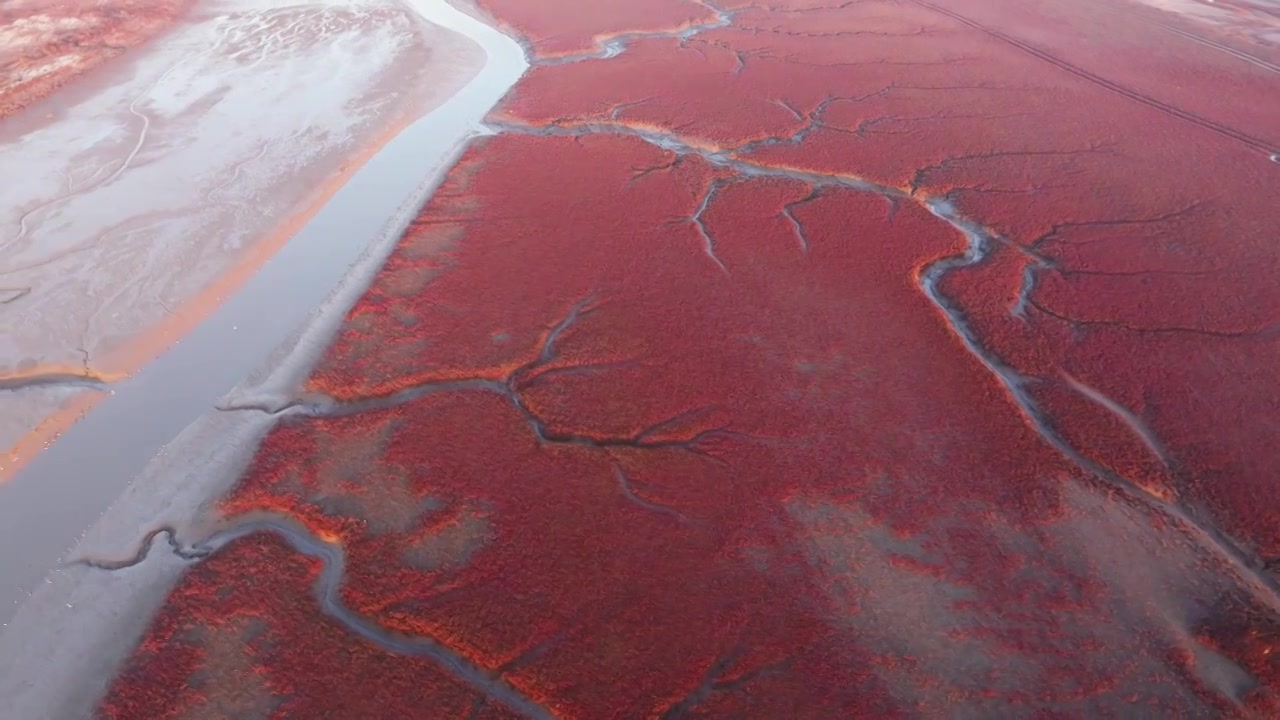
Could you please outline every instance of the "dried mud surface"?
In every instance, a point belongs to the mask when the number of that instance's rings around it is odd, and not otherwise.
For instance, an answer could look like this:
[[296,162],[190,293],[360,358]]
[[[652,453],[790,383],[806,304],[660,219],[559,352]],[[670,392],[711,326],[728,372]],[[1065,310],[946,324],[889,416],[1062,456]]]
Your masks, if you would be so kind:
[[398,245],[306,384],[293,395],[252,398],[226,410],[278,417],[251,467],[219,507],[224,528],[203,539],[154,529],[136,557],[94,560],[103,571],[127,572],[154,545],[194,563],[101,705],[101,717],[759,718],[904,717],[1275,717],[1280,711],[1277,499],[1280,321],[1274,240],[1280,74],[1206,43],[1226,43],[1203,24],[1158,28],[1170,15],[1139,5],[1115,6],[1101,25],[1080,3],[957,0],[740,2],[598,3],[592,9],[488,0],[481,6],[523,40],[534,66],[489,119],[496,135],[474,142]]

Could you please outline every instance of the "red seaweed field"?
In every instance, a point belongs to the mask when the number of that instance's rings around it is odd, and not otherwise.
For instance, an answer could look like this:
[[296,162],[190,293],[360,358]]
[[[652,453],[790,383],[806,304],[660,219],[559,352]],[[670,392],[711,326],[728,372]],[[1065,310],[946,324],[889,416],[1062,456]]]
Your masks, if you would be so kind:
[[1280,49],[1225,36],[1148,6],[1098,0],[744,0],[576,3],[481,0],[482,9],[526,46],[531,66],[411,225],[296,398],[262,398],[239,409],[280,416],[245,475],[219,505],[228,538],[188,570],[99,708],[101,718],[1110,718],[1275,717],[1280,714],[1280,381],[1280,203]]

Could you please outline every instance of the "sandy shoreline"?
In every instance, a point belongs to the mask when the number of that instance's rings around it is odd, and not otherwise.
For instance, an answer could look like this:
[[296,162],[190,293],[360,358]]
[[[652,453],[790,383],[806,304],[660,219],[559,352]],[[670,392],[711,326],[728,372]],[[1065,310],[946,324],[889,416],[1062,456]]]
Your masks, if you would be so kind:
[[[57,506],[50,498],[76,485],[67,472],[101,456],[98,501],[70,512],[93,525],[72,555],[110,557],[132,554],[144,529],[167,524],[189,531],[204,505],[219,496],[235,478],[270,424],[261,413],[209,413],[209,405],[252,372],[272,388],[297,384],[400,235],[488,110],[527,67],[516,42],[443,2],[418,2],[411,5],[428,21],[468,37],[482,46],[489,60],[465,87],[399,134],[355,173],[285,246],[191,334],[129,380],[6,487],[14,495],[27,495],[10,504],[17,528],[5,523],[6,540],[24,539],[53,564],[84,526],[68,518],[60,529],[49,531],[21,517],[47,517],[31,504]],[[76,718],[88,713],[183,568],[161,560],[115,574],[73,566],[57,570],[28,599],[10,598],[21,606],[7,614],[0,652],[15,670],[0,678],[0,697],[5,698],[6,716]],[[121,418],[149,405],[160,403],[168,421],[143,438],[120,428]],[[229,343],[247,337],[249,350],[220,364],[212,378],[186,378],[188,363],[226,351]],[[294,288],[271,318],[261,312],[262,303],[279,294],[278,285],[291,277],[306,288]],[[44,575],[38,561],[13,570],[24,577]],[[321,248],[327,257],[324,268],[307,267]],[[192,420],[196,420],[150,462],[156,450]],[[188,383],[177,398],[169,394],[183,378]],[[123,453],[112,450],[113,440],[127,445]],[[280,340],[292,333],[294,339],[281,347]],[[295,331],[311,315],[304,332]]]

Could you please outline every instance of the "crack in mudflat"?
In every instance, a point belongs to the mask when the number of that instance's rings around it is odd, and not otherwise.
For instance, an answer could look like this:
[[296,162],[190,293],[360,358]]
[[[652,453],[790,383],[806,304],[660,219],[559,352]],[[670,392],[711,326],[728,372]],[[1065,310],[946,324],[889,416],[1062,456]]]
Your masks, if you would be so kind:
[[914,173],[908,184],[910,194],[915,195],[926,180],[926,176],[933,172],[945,169],[955,163],[976,160],[983,160],[1012,157],[1066,157],[1089,153],[1103,152],[1107,144],[1092,144],[1088,147],[1074,150],[1031,150],[997,151],[970,153],[946,157],[934,164],[918,168]]
[[640,168],[632,167],[633,174],[628,183],[633,183],[653,173],[667,170],[671,170],[679,166],[687,156],[678,154],[669,162],[647,167]]
[[1014,301],[1009,310],[1010,316],[1020,319],[1024,322],[1028,322],[1027,308],[1029,304],[1031,293],[1035,290],[1037,273],[1049,267],[1048,263],[1038,258],[1033,258],[1024,265],[1019,288]]
[[1189,271],[1170,269],[1152,269],[1125,271],[1085,270],[1053,266],[1052,269],[1064,278],[1075,277],[1116,277],[1120,278],[1157,276],[1166,277],[1207,277],[1221,273],[1227,269],[1218,267],[1197,271]]
[[815,130],[821,128],[836,132],[849,132],[844,129],[824,124],[822,118],[831,105],[837,102],[861,102],[888,92],[890,88],[886,87],[861,96],[828,96],[820,102],[806,115],[801,115],[795,107],[786,104],[780,105],[795,115],[797,120],[804,120],[805,124],[795,130],[788,136],[771,136],[746,142],[731,149],[732,154],[739,156],[751,153],[761,148],[776,145],[793,145],[801,143]]
[[10,304],[30,294],[33,288],[29,287],[22,287],[20,288],[0,288],[0,305]]
[[805,119],[803,114],[795,107],[793,105],[782,99],[776,99],[771,102],[790,112],[798,122]]
[[1156,435],[1141,417],[1102,392],[1065,372],[1061,376],[1071,388],[1094,403],[1107,410],[1124,422],[1129,428],[1157,458],[1166,469],[1173,469],[1173,464],[1167,451]]
[[154,529],[146,535],[137,554],[133,557],[118,561],[80,559],[76,564],[112,571],[134,566],[144,561],[156,537],[166,535],[175,554],[184,560],[197,561],[206,558],[234,541],[259,533],[272,533],[284,540],[297,552],[321,561],[321,570],[313,587],[322,612],[359,637],[389,653],[427,658],[454,677],[466,683],[492,701],[496,701],[527,718],[551,720],[555,717],[552,712],[521,692],[501,677],[500,673],[477,664],[465,655],[433,637],[425,635],[411,635],[389,630],[346,606],[340,596],[345,574],[345,552],[340,542],[322,538],[293,518],[281,515],[264,516],[256,515],[232,525],[189,547],[182,547],[171,527]]
[[1206,202],[1198,200],[1178,209],[1159,215],[1144,218],[1130,219],[1105,219],[1081,221],[1066,221],[1053,224],[1050,229],[1029,243],[1028,248],[1035,249],[1052,240],[1061,240],[1061,233],[1065,230],[1083,228],[1106,227],[1123,227],[1127,226],[1157,224],[1171,221],[1188,216],[1203,207]]
[[482,711],[486,708],[488,700],[487,696],[479,695],[473,703],[466,716],[465,720],[479,720]]
[[735,647],[729,652],[719,658],[708,668],[698,686],[685,697],[671,705],[659,716],[660,720],[677,720],[685,716],[695,707],[712,694],[715,682],[721,677],[731,664],[737,660],[742,654],[742,647]]
[[837,5],[833,5],[811,6],[799,8],[784,7],[780,8],[764,4],[758,4],[750,6],[763,9],[772,12],[783,14],[795,14],[817,12],[825,12],[844,9],[851,7],[865,0],[848,0]]
[[792,114],[797,121],[807,121],[788,136],[776,135],[746,142],[728,151],[740,157],[762,148],[777,145],[794,145],[802,142],[814,131],[820,129],[845,134],[865,137],[867,126],[890,121],[917,121],[974,118],[988,119],[1019,116],[1026,113],[1015,113],[1007,115],[989,114],[969,115],[939,112],[933,115],[920,117],[904,117],[888,116],[864,119],[856,128],[847,128],[824,123],[823,116],[831,105],[837,102],[861,103],[871,99],[884,96],[896,90],[937,91],[970,90],[1009,90],[981,84],[972,84],[948,86],[934,86],[912,85],[892,81],[877,89],[857,96],[844,96],[828,95],[807,114],[803,114],[791,104],[779,99],[771,101]]
[[690,523],[689,518],[674,508],[667,505],[649,500],[637,494],[629,478],[617,463],[612,465],[615,478],[624,497],[632,503],[646,510],[671,517],[682,523]]
[[92,241],[83,244],[75,245],[62,251],[53,253],[27,265],[9,268],[0,272],[0,276],[14,275],[50,265],[71,256],[101,248],[129,238],[135,234],[167,225],[176,214],[170,213],[156,213],[165,219],[145,224],[139,227],[127,227],[133,218],[127,219],[98,234]]
[[703,215],[720,188],[727,181],[717,180],[710,183],[699,205],[689,220],[694,226],[702,239],[704,244],[704,252],[724,273],[729,274],[727,268],[716,252],[715,242],[703,219]]
[[653,95],[634,101],[622,102],[615,105],[610,109],[609,114],[610,119],[615,121],[620,119],[620,115],[624,110],[643,105],[655,99]]
[[[1117,228],[1168,223],[1188,216],[1203,207],[1203,201],[1195,201],[1179,209],[1150,217],[1131,219],[1104,219],[1085,221],[1066,221],[1053,224],[1048,230],[1026,244],[1009,243],[1011,247],[1028,256],[1030,260],[1024,265],[1020,285],[1014,301],[1010,307],[1009,314],[1025,322],[1029,321],[1028,308],[1035,307],[1042,312],[1068,323],[1074,328],[1085,323],[1052,313],[1031,299],[1036,285],[1038,274],[1044,271],[1054,272],[1065,279],[1074,276],[1135,277],[1154,274],[1161,275],[1206,276],[1221,270],[1218,269],[1199,271],[1151,270],[1124,272],[1114,272],[1095,270],[1078,270],[1060,267],[1056,258],[1042,250],[1045,245],[1063,241],[1062,233],[1067,230],[1085,228]],[[1074,240],[1069,243],[1073,248],[1105,241],[1106,240]],[[1125,328],[1137,332],[1143,331],[1135,327]]]
[[[1030,116],[1034,114],[1028,112],[1012,113],[958,113],[941,110],[927,115],[905,116],[893,115],[865,118],[854,128],[848,131],[861,137],[865,137],[869,134],[896,135],[917,135],[919,130],[874,130],[876,126],[888,123],[923,123],[970,119],[995,120]],[[997,189],[979,188],[967,188],[977,192],[1015,192]],[[1029,192],[1032,190],[1020,190],[1019,192]]]
[[895,32],[879,30],[851,30],[823,32],[788,30],[779,25],[770,28],[758,27],[739,27],[742,31],[758,34],[780,35],[790,37],[822,38],[867,36],[893,38],[912,37],[946,32],[945,28],[923,26],[908,32]]
[[638,367],[642,364],[636,360],[631,359],[627,360],[618,360],[594,362],[574,365],[554,367],[540,366],[529,370],[519,383],[521,389],[532,387],[546,379],[562,376],[585,375],[601,373],[613,370]]
[[1266,337],[1280,334],[1280,322],[1258,329],[1233,331],[1229,330],[1216,330],[1191,326],[1166,325],[1154,326],[1135,325],[1124,321],[1117,320],[1085,319],[1075,318],[1051,309],[1033,298],[1029,298],[1027,304],[1045,315],[1066,323],[1073,327],[1104,327],[1121,329],[1130,332],[1142,334],[1184,334],[1223,339],[1250,339]]
[[263,158],[273,144],[268,142],[263,142],[261,147],[256,154],[233,165],[231,175],[227,180],[213,188],[206,194],[205,201],[210,203],[215,202],[214,197],[230,186],[236,183],[243,169],[252,163]]
[[783,206],[781,213],[791,224],[796,235],[801,252],[808,255],[810,244],[805,228],[794,215],[795,208],[818,199],[820,195],[820,188],[813,188],[807,196],[799,200],[788,203]]
[[632,593],[623,593],[616,599],[599,603],[589,609],[576,614],[570,621],[562,623],[560,627],[515,653],[511,658],[497,667],[494,672],[504,677],[529,666],[541,660],[554,650],[563,649],[566,643],[606,624],[613,618],[635,604],[636,600]]
[[[957,197],[965,194],[986,195],[1018,195],[1022,196],[1043,193],[1047,190],[1068,190],[1071,186],[1064,184],[1046,184],[1023,188],[1012,188],[994,187],[986,183],[966,186],[953,186],[945,196],[954,201]],[[886,134],[900,134],[898,133],[882,133]]]
[[[598,134],[629,136],[637,138],[679,157],[698,156],[714,166],[731,170],[742,178],[765,177],[793,180],[809,185],[815,191],[823,187],[839,187],[874,193],[891,199],[908,197],[902,190],[849,174],[820,173],[779,167],[737,158],[738,153],[749,152],[757,147],[778,142],[798,142],[816,127],[821,127],[821,113],[832,103],[838,101],[856,101],[885,92],[886,87],[867,96],[859,97],[827,97],[808,116],[809,122],[787,138],[767,138],[727,150],[697,146],[679,135],[616,121],[576,122],[562,119],[545,126],[534,125],[507,120],[489,120],[486,125],[496,132],[548,137],[579,137]],[[719,187],[733,181],[721,179],[713,182],[691,218],[704,243],[704,252],[727,274],[727,268],[716,253],[714,240],[702,220],[702,216]],[[673,166],[669,164],[640,170],[635,177]],[[803,250],[808,251],[808,241],[800,227],[799,233]]]
[[700,704],[716,693],[732,692],[762,676],[779,672],[787,668],[789,662],[784,660],[762,665],[731,679],[724,679],[725,674],[731,666],[745,654],[745,648],[738,645],[716,660],[707,670],[698,686],[683,698],[671,704],[656,717],[660,720],[679,720],[686,717]]
[[575,303],[565,315],[555,324],[551,328],[543,340],[537,359],[520,366],[512,375],[514,377],[534,369],[539,366],[547,364],[556,358],[555,344],[563,333],[577,322],[579,318],[590,313],[594,309],[591,298],[586,298]]
[[790,65],[825,68],[857,68],[869,65],[880,66],[920,67],[939,66],[952,66],[975,61],[976,58],[960,55],[932,60],[890,60],[881,58],[866,60],[858,60],[842,61],[826,63],[806,60],[795,54],[774,54],[765,49],[754,54],[759,58],[773,60]]

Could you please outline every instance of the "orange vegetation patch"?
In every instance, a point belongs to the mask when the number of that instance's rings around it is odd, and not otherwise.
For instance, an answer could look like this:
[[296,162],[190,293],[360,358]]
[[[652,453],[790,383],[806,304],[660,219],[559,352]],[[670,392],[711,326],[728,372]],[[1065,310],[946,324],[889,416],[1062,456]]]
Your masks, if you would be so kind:
[[171,24],[190,4],[189,0],[103,0],[99,2],[15,0],[0,7],[0,118],[8,117],[110,59],[149,40]]

